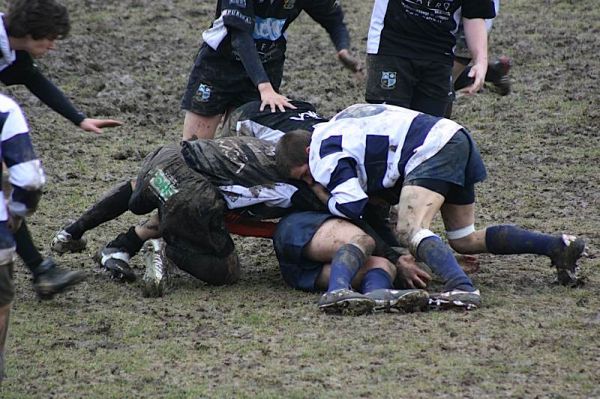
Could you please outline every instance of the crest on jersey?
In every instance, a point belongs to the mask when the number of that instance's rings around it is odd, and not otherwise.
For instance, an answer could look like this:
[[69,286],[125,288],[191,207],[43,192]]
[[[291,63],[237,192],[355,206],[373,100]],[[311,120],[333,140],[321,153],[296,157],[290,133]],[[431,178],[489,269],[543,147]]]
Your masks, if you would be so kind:
[[208,102],[209,99],[211,94],[211,87],[207,85],[201,83],[198,87],[195,97],[196,100],[200,102]]
[[383,71],[382,73],[381,80],[380,84],[382,89],[389,90],[394,89],[396,84],[396,79],[397,73],[395,72],[389,72]]
[[295,0],[284,0],[283,7],[285,9],[289,10],[294,8],[295,4]]

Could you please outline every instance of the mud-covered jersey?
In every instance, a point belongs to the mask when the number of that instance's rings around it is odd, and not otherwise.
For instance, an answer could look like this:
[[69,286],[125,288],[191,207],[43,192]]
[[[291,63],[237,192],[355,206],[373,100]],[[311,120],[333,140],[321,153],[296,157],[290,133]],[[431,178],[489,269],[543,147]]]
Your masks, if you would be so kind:
[[[8,166],[9,180],[13,188],[7,209],[14,215],[27,216],[35,210],[41,193],[41,188],[45,182],[45,176],[40,161],[36,155],[32,144],[27,123],[21,109],[12,99],[0,94],[0,159]],[[0,186],[0,222],[8,221],[8,214],[4,196]]]
[[182,154],[189,167],[206,177],[218,188],[223,195],[229,209],[246,208],[247,215],[261,219],[279,217],[293,209],[308,210],[324,209],[322,205],[306,185],[288,181],[280,176],[275,166],[275,148],[272,143],[252,137],[230,137],[211,140],[198,140],[182,143]]
[[326,187],[331,195],[328,204],[329,211],[334,215],[353,219],[361,218],[368,200],[368,193],[375,193],[402,183],[405,176],[419,165],[439,152],[446,144],[463,127],[453,121],[390,105],[356,104],[338,113],[330,122],[318,125],[313,134],[310,146],[309,161],[310,170],[315,181]]
[[453,59],[453,48],[456,42],[456,35],[461,18],[473,19],[477,18],[490,19],[496,17],[493,0],[375,0],[369,27],[367,47],[367,53],[397,56],[413,59],[421,59],[451,63]]
[[314,126],[327,121],[327,119],[318,114],[314,106],[308,102],[293,100],[291,102],[297,109],[285,108],[285,112],[271,112],[270,107],[265,107],[264,111],[260,111],[261,101],[255,101],[244,104],[233,111],[228,124],[225,129],[221,132],[222,136],[252,136],[260,139],[269,141],[275,144],[286,133],[295,130],[304,130],[312,132],[314,130]]
[[325,28],[338,51],[349,47],[349,34],[343,19],[343,11],[337,0],[218,0],[215,19],[210,28],[202,33],[204,43],[224,56],[235,59],[240,58],[233,53],[228,29],[236,29],[251,33],[262,62],[274,60],[283,60],[286,49],[286,31],[289,26],[298,16],[304,10],[317,22]]

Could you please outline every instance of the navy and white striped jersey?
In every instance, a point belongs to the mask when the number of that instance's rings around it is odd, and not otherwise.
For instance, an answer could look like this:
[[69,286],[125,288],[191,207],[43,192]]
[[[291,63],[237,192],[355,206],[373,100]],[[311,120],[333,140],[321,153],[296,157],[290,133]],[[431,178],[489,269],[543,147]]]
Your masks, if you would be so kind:
[[[34,151],[28,131],[28,125],[20,108],[13,100],[0,94],[0,128],[1,132],[0,143],[0,157],[8,167],[9,175],[9,181],[14,188],[9,201],[8,208],[11,213],[22,217],[30,215],[36,208],[39,197],[39,191],[45,182],[45,176],[41,164]],[[0,197],[0,222],[7,221],[8,217],[7,209],[3,193]]]
[[489,19],[496,17],[492,0],[451,0],[447,1],[431,0],[375,0],[368,34],[367,53],[397,56],[413,59],[428,60],[451,63],[453,59],[453,48],[456,43],[456,35],[461,18],[474,19],[478,18]]
[[203,32],[202,36],[206,45],[225,56],[233,56],[230,41],[226,39],[229,33],[228,29],[232,28],[251,33],[262,62],[283,59],[286,48],[286,31],[289,26],[298,16],[304,10],[317,22],[327,30],[337,50],[348,48],[350,43],[349,34],[343,20],[343,12],[338,0],[219,0],[214,21],[209,29]]
[[419,165],[439,152],[462,126],[450,120],[391,105],[356,104],[340,112],[329,122],[317,125],[312,137],[309,156],[309,164],[314,180],[327,188],[331,195],[328,205],[329,210],[332,214],[353,219],[361,218],[368,199],[368,194],[392,187],[403,182],[405,176]]

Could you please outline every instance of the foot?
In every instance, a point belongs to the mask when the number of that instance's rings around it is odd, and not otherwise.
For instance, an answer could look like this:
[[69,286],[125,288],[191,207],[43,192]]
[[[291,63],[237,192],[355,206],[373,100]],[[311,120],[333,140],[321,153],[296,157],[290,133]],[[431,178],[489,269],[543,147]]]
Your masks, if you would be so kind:
[[578,268],[577,261],[584,255],[585,247],[585,242],[583,239],[564,234],[563,233],[562,238],[564,246],[559,254],[551,257],[552,265],[557,268],[557,282],[562,285],[575,287],[581,285],[584,280],[578,277]]
[[481,306],[481,297],[479,289],[471,292],[459,290],[454,290],[438,293],[430,293],[429,306],[435,309],[454,309],[458,308],[468,310],[473,310]]
[[490,75],[493,77],[490,81],[494,87],[495,91],[500,95],[505,96],[511,93],[511,83],[508,74],[511,67],[511,63],[510,59],[506,56],[501,56],[493,63],[489,65]]
[[372,312],[376,302],[362,294],[349,289],[339,289],[323,294],[321,297],[318,304],[319,309],[329,314],[360,315]]
[[129,265],[130,259],[130,254],[120,248],[106,246],[95,255],[94,260],[103,268],[109,272],[112,278],[120,281],[131,282],[135,281],[136,275]]
[[57,266],[51,258],[46,258],[39,267],[46,270],[36,275],[33,282],[33,287],[40,299],[52,299],[55,294],[61,293],[81,282],[85,277],[85,273],[78,271],[65,270]]
[[53,236],[50,246],[51,250],[61,255],[68,252],[71,253],[75,253],[83,251],[87,245],[87,241],[83,237],[78,239],[74,239],[66,230],[62,229]]
[[409,313],[428,310],[429,295],[426,291],[418,289],[395,290],[393,289],[378,289],[365,294],[367,297],[375,301],[374,311],[381,311],[390,312],[397,311],[407,313]]
[[143,255],[145,267],[145,273],[143,277],[144,286],[143,288],[145,297],[160,297],[164,295],[168,279],[168,261],[164,255],[162,240],[153,239],[148,241],[144,244],[143,251]]

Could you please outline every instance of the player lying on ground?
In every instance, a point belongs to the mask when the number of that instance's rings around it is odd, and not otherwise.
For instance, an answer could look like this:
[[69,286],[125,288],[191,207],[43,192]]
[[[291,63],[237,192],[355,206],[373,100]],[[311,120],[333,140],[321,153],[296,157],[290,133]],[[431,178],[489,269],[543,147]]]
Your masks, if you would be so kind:
[[0,383],[4,377],[4,361],[5,347],[11,304],[14,298],[15,292],[13,284],[13,259],[16,249],[16,244],[11,231],[16,231],[23,218],[32,214],[36,208],[42,193],[41,188],[45,182],[45,178],[41,163],[35,154],[28,131],[28,127],[24,117],[18,105],[6,96],[0,95],[0,148],[1,160],[0,164],[4,163],[8,168],[10,183],[13,187],[7,204],[3,195],[0,191]]
[[[498,254],[513,254],[528,253],[546,255],[557,268],[559,283],[575,286],[579,281],[576,275],[577,261],[584,252],[584,241],[564,234],[556,236],[533,232],[511,225],[496,225],[475,231],[474,184],[485,179],[486,171],[478,150],[468,131],[453,121],[390,105],[368,105],[360,104],[349,107],[338,114],[329,122],[316,126],[314,133],[300,131],[284,134],[277,146],[276,160],[281,174],[310,184],[332,214],[354,220],[361,218],[370,195],[384,189],[393,187],[400,190],[396,230],[400,242],[408,247],[413,256],[427,264],[445,282],[444,291],[437,296],[442,301],[463,302],[468,309],[478,307],[481,303],[480,293],[459,266],[449,247],[429,229],[432,218],[441,211],[450,247],[463,254],[487,253]],[[346,256],[354,260],[331,270],[331,277],[335,282],[321,300],[321,307],[344,299],[339,290],[349,290],[351,281],[366,255],[359,247],[348,248]]]
[[[162,147],[150,154],[144,161],[135,183],[128,181],[119,185],[74,222],[58,233],[53,240],[52,249],[60,253],[80,251],[85,247],[84,233],[128,210],[138,214],[146,214],[158,208],[158,222],[130,228],[128,232],[120,235],[99,252],[98,261],[117,278],[132,281],[136,276],[129,266],[129,259],[138,252],[146,239],[161,237],[166,241],[165,255],[181,269],[210,284],[232,284],[239,278],[239,263],[225,220],[226,209],[237,210],[240,217],[254,220],[278,218],[293,209],[304,210],[325,209],[304,183],[287,184],[277,175],[274,159],[274,146],[268,142],[251,137],[231,137],[212,140],[183,141],[181,150],[175,145]],[[267,237],[272,236],[274,224],[257,226],[234,225],[232,232]],[[389,256],[395,261],[399,256],[378,237],[374,254]]]

